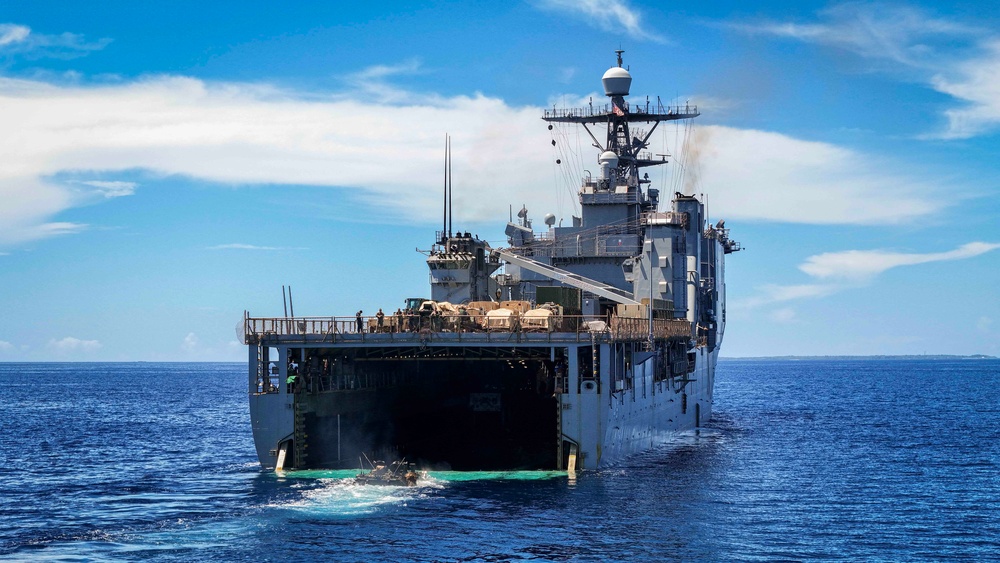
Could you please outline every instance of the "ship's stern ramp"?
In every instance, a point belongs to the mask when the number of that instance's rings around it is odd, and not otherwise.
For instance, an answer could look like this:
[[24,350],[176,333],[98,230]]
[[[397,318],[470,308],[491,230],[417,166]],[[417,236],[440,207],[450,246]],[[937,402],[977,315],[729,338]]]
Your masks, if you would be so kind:
[[271,407],[259,409],[258,418],[286,417],[292,422],[279,425],[289,431],[265,433],[274,443],[257,443],[258,453],[266,467],[272,467],[285,442],[290,455],[285,468],[355,468],[362,456],[413,461],[426,468],[469,470],[556,469],[562,465],[559,425],[560,395],[556,385],[563,385],[570,347],[590,343],[586,335],[573,334],[570,342],[560,342],[559,334],[421,332],[378,334],[260,334],[255,346],[274,350],[269,360],[280,367],[281,384],[270,387],[251,384],[252,403]]
[[298,395],[304,436],[308,447],[303,463],[315,467],[355,467],[362,452],[386,459],[404,458],[430,468],[492,470],[527,468],[556,468],[556,401],[551,382],[554,367],[548,347],[472,347],[429,344],[425,346],[372,346],[306,350],[308,361],[318,357],[329,369],[307,382],[315,387]]

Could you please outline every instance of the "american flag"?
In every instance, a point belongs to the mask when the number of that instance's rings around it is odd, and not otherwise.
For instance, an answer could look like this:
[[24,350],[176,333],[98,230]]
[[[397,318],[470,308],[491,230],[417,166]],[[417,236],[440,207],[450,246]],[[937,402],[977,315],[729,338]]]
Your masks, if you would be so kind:
[[619,116],[623,116],[625,115],[624,111],[620,108],[618,107],[617,103],[613,102],[612,103],[612,112]]

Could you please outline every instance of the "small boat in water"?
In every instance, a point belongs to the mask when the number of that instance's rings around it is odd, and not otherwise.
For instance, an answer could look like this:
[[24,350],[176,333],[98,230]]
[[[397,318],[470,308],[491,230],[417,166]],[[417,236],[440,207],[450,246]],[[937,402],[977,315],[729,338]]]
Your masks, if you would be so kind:
[[380,485],[413,486],[417,485],[418,475],[415,464],[402,460],[390,462],[378,461],[369,461],[371,470],[363,471],[356,476],[355,480],[357,484]]

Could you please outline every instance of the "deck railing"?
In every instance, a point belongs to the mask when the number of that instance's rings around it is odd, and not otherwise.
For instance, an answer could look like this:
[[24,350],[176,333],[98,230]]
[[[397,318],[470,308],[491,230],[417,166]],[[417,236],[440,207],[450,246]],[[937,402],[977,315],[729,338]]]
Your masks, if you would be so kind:
[[[371,337],[393,340],[416,336],[425,337],[437,334],[482,334],[489,340],[489,335],[536,334],[572,334],[577,336],[591,333],[606,334],[617,340],[646,340],[650,334],[649,320],[645,318],[626,318],[613,316],[609,319],[598,319],[592,316],[572,315],[554,315],[540,326],[537,320],[527,321],[516,315],[504,326],[486,326],[481,315],[450,315],[435,317],[402,314],[404,315],[387,315],[381,320],[371,316],[351,317],[278,317],[268,318],[244,317],[243,343],[254,343],[269,337],[322,337],[335,340],[343,335],[363,339]],[[691,324],[685,319],[653,319],[652,334],[655,339],[691,338]]]
[[[644,105],[624,103],[624,109],[628,114],[637,115],[646,115],[656,117],[686,117],[698,115],[698,108],[689,104],[683,106],[677,105],[665,105],[658,103],[653,104],[648,102]],[[542,119],[603,117],[614,111],[612,104],[592,104],[586,107],[545,109]]]
[[[640,318],[631,318],[613,317],[611,321],[610,330],[615,339],[624,340],[631,340],[648,338],[650,333],[649,319]],[[683,338],[691,338],[691,325],[687,320],[679,319],[653,319],[652,333],[655,339]]]

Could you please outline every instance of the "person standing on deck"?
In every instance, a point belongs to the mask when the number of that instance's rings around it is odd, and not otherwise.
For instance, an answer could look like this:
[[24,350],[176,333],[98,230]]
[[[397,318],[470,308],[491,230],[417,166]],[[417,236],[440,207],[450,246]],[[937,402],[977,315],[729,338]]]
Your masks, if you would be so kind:
[[363,311],[359,310],[356,314],[356,328],[358,333],[362,333],[363,331],[362,315]]
[[381,333],[383,332],[383,324],[385,315],[380,307],[376,315],[377,323],[377,327],[376,332]]

